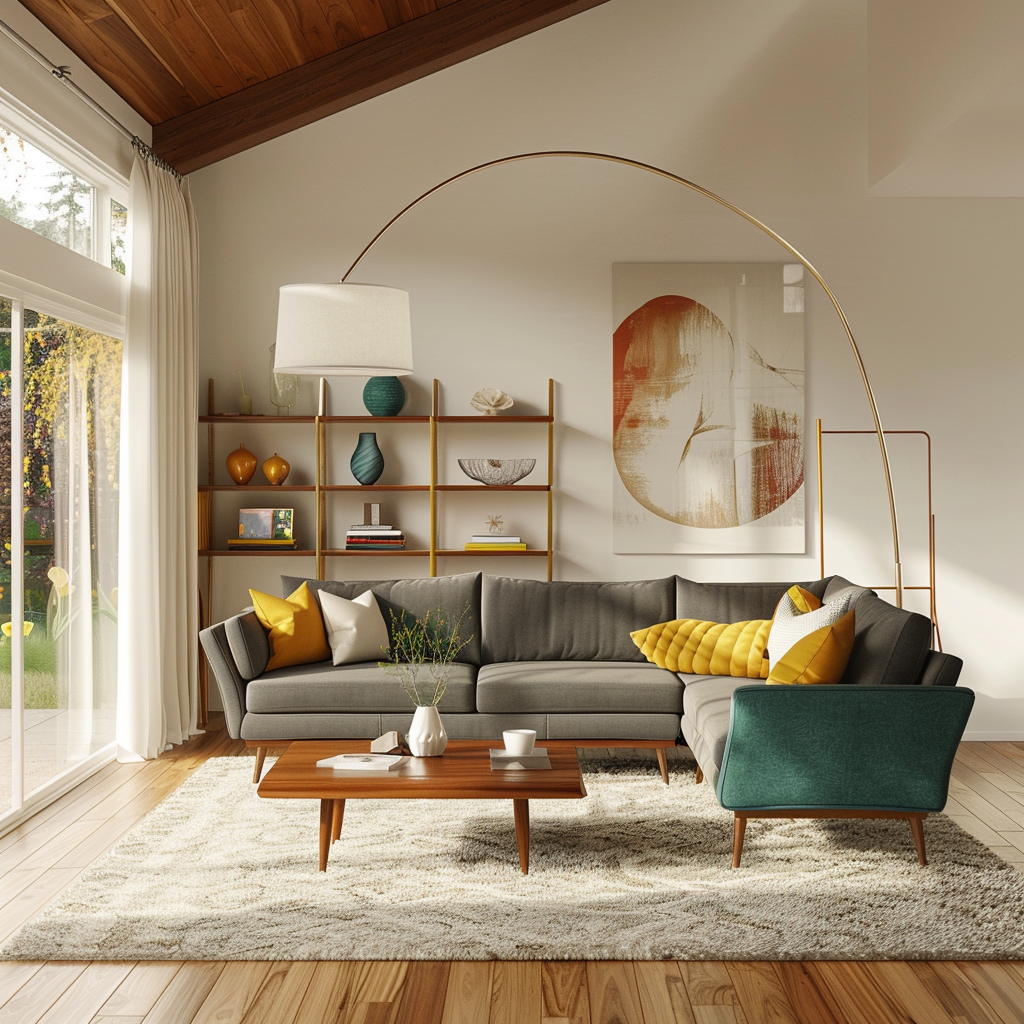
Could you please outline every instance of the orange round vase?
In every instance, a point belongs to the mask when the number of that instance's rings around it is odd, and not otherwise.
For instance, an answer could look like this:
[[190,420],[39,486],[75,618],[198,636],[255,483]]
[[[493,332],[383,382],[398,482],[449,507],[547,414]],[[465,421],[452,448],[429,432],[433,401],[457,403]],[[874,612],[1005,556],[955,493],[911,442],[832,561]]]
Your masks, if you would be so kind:
[[283,484],[290,471],[290,464],[275,452],[273,456],[265,461],[262,466],[264,474],[269,482],[275,486]]
[[254,475],[258,462],[256,457],[241,444],[238,449],[233,451],[227,456],[226,463],[229,474],[237,485],[246,485]]

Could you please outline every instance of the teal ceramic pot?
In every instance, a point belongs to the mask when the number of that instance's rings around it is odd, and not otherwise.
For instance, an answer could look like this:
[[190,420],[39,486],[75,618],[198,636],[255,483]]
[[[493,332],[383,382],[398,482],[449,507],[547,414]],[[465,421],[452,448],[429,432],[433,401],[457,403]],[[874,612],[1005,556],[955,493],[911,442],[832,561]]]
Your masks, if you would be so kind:
[[377,444],[376,433],[370,432],[363,432],[359,434],[359,439],[350,461],[351,471],[356,480],[362,485],[371,485],[379,479],[383,471],[384,465],[384,458]]
[[369,378],[365,386],[362,395],[365,407],[372,416],[397,416],[405,404],[406,394],[404,386],[400,378],[395,376],[377,376]]

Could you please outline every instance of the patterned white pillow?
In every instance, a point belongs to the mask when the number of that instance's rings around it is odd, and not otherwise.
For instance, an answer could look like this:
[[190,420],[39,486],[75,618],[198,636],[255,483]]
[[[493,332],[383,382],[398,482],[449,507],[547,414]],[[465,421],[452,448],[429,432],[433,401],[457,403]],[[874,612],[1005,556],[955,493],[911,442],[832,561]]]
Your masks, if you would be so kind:
[[777,662],[800,640],[817,630],[836,623],[848,612],[854,591],[846,590],[820,608],[800,614],[788,592],[784,594],[777,607],[769,634],[767,647],[770,669],[774,670]]

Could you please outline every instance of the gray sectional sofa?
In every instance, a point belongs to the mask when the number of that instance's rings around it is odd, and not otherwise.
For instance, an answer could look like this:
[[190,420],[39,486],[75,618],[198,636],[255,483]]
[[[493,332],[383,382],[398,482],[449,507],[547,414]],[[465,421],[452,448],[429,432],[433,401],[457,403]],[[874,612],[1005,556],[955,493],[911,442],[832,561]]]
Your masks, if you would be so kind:
[[[683,741],[691,748],[703,773],[715,782],[725,754],[734,691],[763,684],[751,679],[677,674],[648,663],[630,639],[630,631],[680,617],[726,622],[769,618],[790,583],[704,584],[674,576],[638,582],[542,582],[478,574],[385,581],[307,581],[310,587],[351,599],[371,588],[388,622],[390,608],[418,615],[442,607],[451,614],[467,609],[463,630],[474,638],[463,651],[439,708],[450,738],[498,738],[505,728],[534,728],[540,740],[588,745],[668,747]],[[259,748],[308,738],[373,738],[390,729],[407,730],[413,710],[399,683],[372,663],[335,666],[329,661],[266,672],[270,650],[263,630],[251,609],[202,631],[201,640],[220,691],[229,734]],[[855,597],[856,638],[843,683],[881,687],[954,686],[962,664],[958,658],[929,650],[931,627],[927,618],[895,607],[860,587]],[[800,584],[821,599],[850,584],[837,576]],[[302,578],[282,577],[283,594],[294,592]],[[817,687],[769,687],[773,690],[813,690]]]

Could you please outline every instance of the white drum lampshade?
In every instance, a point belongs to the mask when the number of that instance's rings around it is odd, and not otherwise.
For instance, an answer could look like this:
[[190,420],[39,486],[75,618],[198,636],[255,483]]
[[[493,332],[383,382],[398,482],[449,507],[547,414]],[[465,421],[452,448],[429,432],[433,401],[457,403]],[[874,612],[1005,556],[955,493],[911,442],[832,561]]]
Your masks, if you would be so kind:
[[413,372],[408,292],[384,286],[355,284],[297,284],[282,286],[280,290],[275,369],[279,373],[304,374],[324,376],[401,376]]

